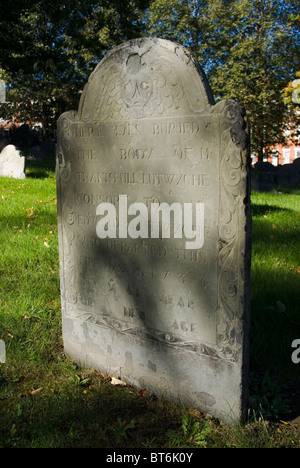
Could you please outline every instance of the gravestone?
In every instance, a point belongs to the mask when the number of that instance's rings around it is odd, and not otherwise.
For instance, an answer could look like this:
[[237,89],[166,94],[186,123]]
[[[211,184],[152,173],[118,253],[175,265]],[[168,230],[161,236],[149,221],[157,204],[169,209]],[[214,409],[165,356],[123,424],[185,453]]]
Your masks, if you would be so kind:
[[82,96],[78,112],[71,111],[62,115],[58,123],[57,182],[64,350],[73,360],[109,375],[118,372],[122,380],[166,398],[204,411],[227,421],[240,420],[247,407],[250,260],[251,254],[250,186],[249,181],[250,160],[248,128],[244,108],[234,100],[225,100],[216,104],[203,71],[182,46],[161,39],[139,39],[123,44],[107,54],[91,76]]
[[2,340],[0,340],[0,365],[2,362],[2,364],[6,362],[6,346],[4,341]]
[[17,128],[12,135],[11,139],[11,143],[16,146],[22,148],[26,149],[30,148],[34,140],[34,137],[32,133],[28,124],[23,124]]
[[13,178],[18,179],[25,179],[25,158],[19,150],[13,145],[6,145],[0,154],[0,176]]
[[277,166],[276,171],[276,182],[279,186],[280,185],[291,187],[296,187],[298,184],[300,180],[300,175],[296,168],[296,166],[293,162],[292,164],[285,164],[281,166]]
[[0,104],[6,103],[6,91],[5,82],[4,80],[0,80]]
[[0,135],[0,151],[1,153],[3,149],[7,146],[8,146],[9,142],[7,138],[3,135]]

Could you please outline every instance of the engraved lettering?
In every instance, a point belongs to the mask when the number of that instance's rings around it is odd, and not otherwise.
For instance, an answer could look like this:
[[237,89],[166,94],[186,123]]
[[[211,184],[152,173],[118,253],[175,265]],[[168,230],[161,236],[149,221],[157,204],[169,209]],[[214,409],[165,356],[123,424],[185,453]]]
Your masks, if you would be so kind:
[[115,126],[114,128],[114,132],[115,136],[119,137],[128,136],[142,135],[142,133],[139,124],[135,124],[128,123],[124,124],[120,124]]
[[120,156],[121,160],[128,160],[126,159],[135,160],[150,160],[153,155],[154,149],[155,148],[146,149],[148,148],[144,148],[136,149],[130,148],[126,149],[122,148],[120,150]]
[[78,160],[95,160],[97,159],[96,155],[96,151],[94,150],[77,150]]
[[173,303],[173,296],[172,296],[166,294],[162,294],[164,295],[160,298],[160,302],[166,305],[174,304]]
[[207,174],[195,174],[192,176],[193,180],[193,186],[209,187],[209,175]]
[[200,126],[199,122],[194,121],[190,122],[169,122],[157,123],[153,123],[152,131],[153,135],[168,135],[177,134],[181,135],[190,134],[198,134],[200,131]]
[[189,323],[185,321],[180,321],[179,323],[176,319],[171,326],[172,329],[176,331],[180,331],[189,333],[193,333],[196,331],[197,327],[197,323]]
[[200,158],[201,160],[210,161],[211,159],[211,151],[209,147],[205,147],[207,148],[200,148]]
[[173,145],[174,150],[173,155],[174,158],[181,160],[186,160],[191,156],[193,152],[193,148],[183,148],[177,145]]
[[103,136],[103,127],[101,123],[98,123],[95,125],[90,124],[86,126],[84,124],[80,123],[73,123],[72,126],[72,136],[78,138],[104,137]]

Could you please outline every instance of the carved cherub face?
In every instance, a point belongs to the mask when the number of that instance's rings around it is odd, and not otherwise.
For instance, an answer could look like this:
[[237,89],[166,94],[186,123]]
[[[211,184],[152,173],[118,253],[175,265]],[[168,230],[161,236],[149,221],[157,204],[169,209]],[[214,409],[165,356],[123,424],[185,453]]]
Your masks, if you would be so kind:
[[153,82],[150,73],[145,71],[143,66],[141,57],[137,54],[130,54],[127,60],[126,67],[128,75],[127,79],[124,83],[122,87],[122,96],[125,102],[128,106],[139,107],[143,107],[149,100],[152,94],[153,90]]

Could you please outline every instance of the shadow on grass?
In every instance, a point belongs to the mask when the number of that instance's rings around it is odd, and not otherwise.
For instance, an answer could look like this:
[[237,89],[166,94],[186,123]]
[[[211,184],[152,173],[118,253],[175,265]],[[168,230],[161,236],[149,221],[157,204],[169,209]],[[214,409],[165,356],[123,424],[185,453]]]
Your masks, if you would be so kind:
[[251,290],[251,366],[255,373],[260,375],[262,380],[267,371],[278,384],[278,395],[286,395],[290,401],[291,417],[296,417],[300,415],[300,380],[299,365],[292,363],[293,341],[300,338],[300,323],[299,310],[300,288],[300,220],[295,210],[278,206],[252,204],[253,222],[253,252]]
[[293,211],[286,208],[284,208],[277,206],[268,205],[264,204],[265,205],[256,204],[252,203],[251,208],[252,206],[252,215],[255,216],[261,216],[272,213],[286,212]]
[[[30,381],[30,374],[24,377],[24,384],[29,381],[31,390],[44,386],[45,388],[35,395],[29,395],[27,391],[14,388],[18,383],[12,381],[11,396],[0,401],[0,445],[12,447],[83,447],[87,448],[144,447],[164,447],[168,443],[166,433],[181,417],[175,418],[172,412],[167,412],[160,402],[144,398],[136,390],[113,389],[108,382],[96,388],[97,383],[90,382],[85,386],[79,382],[78,387],[66,387],[67,383],[60,384],[62,376],[51,375],[50,365],[47,374],[38,376],[38,385]],[[254,219],[254,259],[252,273],[252,300],[251,367],[257,374],[263,376],[267,369],[272,376],[278,377],[281,385],[286,382],[287,393],[290,397],[293,417],[300,415],[299,400],[299,367],[292,363],[292,340],[300,338],[299,309],[299,276],[290,265],[292,259],[298,268],[300,227],[289,230],[287,221],[284,228],[279,225],[275,228],[264,219]],[[269,213],[276,214],[282,212],[293,220],[295,211],[275,206],[253,204],[253,214],[258,217]],[[56,214],[39,213],[43,226],[47,224],[56,224]],[[28,349],[30,340],[38,339],[37,333],[30,336],[24,333],[24,346]],[[40,175],[48,172],[35,162],[30,169]],[[28,317],[21,320],[28,326],[38,318]],[[16,327],[12,327],[16,341],[21,339]],[[25,284],[28,289],[29,283],[24,281],[18,288],[18,295]],[[44,384],[42,380],[48,376],[53,382]],[[53,357],[55,361],[57,350],[53,343]],[[13,217],[9,221],[10,225],[17,223]],[[283,392],[278,386],[278,394]],[[11,329],[11,321],[10,325],[2,324]],[[29,313],[24,310],[22,316]],[[49,320],[48,327],[53,326]],[[36,163],[40,167],[35,170]],[[28,274],[32,275],[32,271],[28,270]]]
[[26,178],[40,179],[54,178],[55,168],[55,161],[47,161],[41,162],[26,160],[25,170],[26,172]]
[[13,420],[11,410],[7,412],[7,421],[2,417],[2,428],[5,422],[6,431],[2,431],[2,441],[0,437],[0,446],[4,447],[35,448],[135,448],[156,446],[161,448],[167,441],[167,431],[172,428],[174,419],[180,422],[182,409],[172,407],[167,403],[162,404],[151,397],[144,398],[140,392],[126,388],[113,388],[108,381],[99,387],[93,376],[94,381],[90,381],[86,385],[74,387],[70,385],[60,390],[56,390],[49,396],[49,390],[42,390],[35,395],[31,396],[24,394],[20,406],[15,408]]

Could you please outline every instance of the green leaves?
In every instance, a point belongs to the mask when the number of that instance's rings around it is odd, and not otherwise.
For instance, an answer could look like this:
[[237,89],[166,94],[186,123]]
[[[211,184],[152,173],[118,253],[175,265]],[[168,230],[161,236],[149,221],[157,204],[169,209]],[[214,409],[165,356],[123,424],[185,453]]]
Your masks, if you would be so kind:
[[291,101],[283,91],[296,77],[296,72],[300,70],[299,57],[299,19],[298,2],[291,0],[284,2],[276,0],[134,0],[127,2],[116,0],[100,0],[88,2],[82,0],[66,1],[61,5],[53,0],[16,1],[7,0],[5,10],[0,19],[1,48],[0,61],[0,75],[9,85],[7,99],[13,106],[1,106],[2,117],[13,116],[17,109],[22,121],[42,122],[46,135],[54,131],[58,117],[65,111],[78,108],[80,93],[92,71],[105,54],[115,46],[129,39],[144,36],[153,36],[173,40],[190,48],[206,73],[212,86],[216,99],[235,98],[245,105],[252,130],[252,150],[262,158],[274,144],[285,142],[284,128],[292,119],[296,124],[297,118],[291,107]]
[[171,429],[167,431],[167,434],[175,448],[177,445],[178,447],[183,446],[182,444],[187,447],[190,446],[195,446],[199,448],[204,448],[208,445],[207,438],[213,430],[211,426],[206,421],[200,428],[200,422],[196,421],[194,417],[191,414],[187,413],[182,417],[182,423],[181,430],[177,431]]
[[41,0],[14,2],[8,0],[7,9],[10,10],[0,17],[0,31],[3,38],[0,57],[0,67],[9,86],[7,100],[12,105],[1,108],[1,118],[12,118],[17,112],[21,121],[42,122],[45,134],[49,135],[55,130],[58,117],[65,111],[78,108],[80,93],[92,71],[107,51],[127,39],[143,34],[140,19],[140,5],[146,6],[148,2],[144,1],[121,2],[117,0],[110,1],[106,0],[91,2],[81,0],[67,1],[61,5],[53,0]]
[[297,26],[297,9],[295,1],[283,2],[276,0],[229,0],[187,0],[155,0],[151,2],[148,18],[150,33],[160,37],[175,40],[192,49],[196,57],[207,74],[216,99],[234,98],[245,105],[252,130],[252,151],[258,153],[261,160],[276,143],[285,143],[284,129],[293,116],[287,102],[284,101],[283,90],[291,80],[295,79],[297,70],[299,70],[299,54],[297,50],[299,42],[299,30]]

